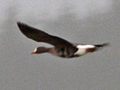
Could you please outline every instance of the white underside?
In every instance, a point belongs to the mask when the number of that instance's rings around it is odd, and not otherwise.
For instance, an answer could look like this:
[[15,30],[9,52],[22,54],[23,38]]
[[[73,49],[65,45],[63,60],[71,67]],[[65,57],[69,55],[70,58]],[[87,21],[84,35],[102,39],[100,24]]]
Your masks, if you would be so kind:
[[76,55],[83,55],[87,53],[86,50],[86,49],[90,48],[94,48],[96,46],[92,45],[79,45],[77,46],[78,50],[75,54]]

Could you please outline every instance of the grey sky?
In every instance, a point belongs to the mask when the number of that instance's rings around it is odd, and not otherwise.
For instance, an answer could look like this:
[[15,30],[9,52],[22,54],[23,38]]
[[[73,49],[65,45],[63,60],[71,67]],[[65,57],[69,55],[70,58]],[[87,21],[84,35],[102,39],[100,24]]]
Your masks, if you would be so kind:
[[[120,59],[119,61],[120,55],[120,38],[119,40],[120,32],[120,12],[119,8],[120,4],[120,1],[114,0],[75,0],[71,1],[67,0],[31,0],[27,1],[23,0],[0,0],[0,14],[1,12],[0,18],[1,22],[0,23],[0,64],[0,90],[119,90],[120,86]],[[45,31],[51,34],[60,36],[72,42],[77,43],[95,44],[109,42],[111,43],[111,45],[97,52],[90,54],[77,58],[69,59],[65,59],[53,56],[49,54],[33,55],[29,54],[38,46],[42,46],[44,45],[49,47],[51,45],[36,42],[25,37],[19,30],[16,24],[17,20]]]

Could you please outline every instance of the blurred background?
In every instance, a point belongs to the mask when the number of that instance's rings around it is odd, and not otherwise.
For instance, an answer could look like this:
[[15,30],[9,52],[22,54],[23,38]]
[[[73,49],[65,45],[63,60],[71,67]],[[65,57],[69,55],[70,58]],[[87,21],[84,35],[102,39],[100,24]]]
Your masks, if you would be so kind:
[[[119,31],[120,25],[120,1],[118,0],[58,0],[1,0],[0,3],[0,90],[119,90],[120,86],[120,38],[119,40],[120,34],[120,29]],[[97,52],[93,53],[77,58],[67,59],[57,57],[49,54],[33,55],[30,54],[36,47],[41,46],[45,46],[50,47],[50,45],[36,42],[25,37],[19,30],[16,24],[17,21],[19,21],[40,29],[50,34],[54,35],[59,36],[67,40],[75,43],[92,44],[101,44],[106,42],[110,42],[110,46],[103,49]]]

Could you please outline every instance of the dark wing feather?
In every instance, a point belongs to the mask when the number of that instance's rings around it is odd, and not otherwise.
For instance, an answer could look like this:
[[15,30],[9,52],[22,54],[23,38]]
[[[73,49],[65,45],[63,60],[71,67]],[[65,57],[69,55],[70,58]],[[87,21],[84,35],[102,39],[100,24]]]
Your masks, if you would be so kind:
[[60,46],[58,45],[65,46],[67,45],[72,46],[72,44],[65,40],[56,36],[49,35],[49,34],[37,29],[22,23],[18,22],[17,24],[22,33],[27,37],[34,40],[38,42],[43,42],[51,44],[55,46]]

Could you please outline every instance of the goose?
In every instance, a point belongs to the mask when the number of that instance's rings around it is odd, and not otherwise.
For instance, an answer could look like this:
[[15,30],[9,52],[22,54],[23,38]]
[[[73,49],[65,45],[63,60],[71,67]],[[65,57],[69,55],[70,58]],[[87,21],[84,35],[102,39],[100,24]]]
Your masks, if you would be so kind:
[[28,38],[33,40],[37,42],[41,42],[50,44],[54,47],[50,47],[50,48],[42,46],[40,47],[35,48],[33,52],[30,54],[35,54],[50,53],[53,55],[65,58],[70,58],[82,56],[88,53],[91,53],[96,51],[104,47],[109,45],[109,43],[97,44],[98,45],[90,44],[78,44],[72,43],[68,41],[57,36],[51,35],[41,30],[35,28],[23,23],[19,22],[17,22],[17,24],[21,32]]

